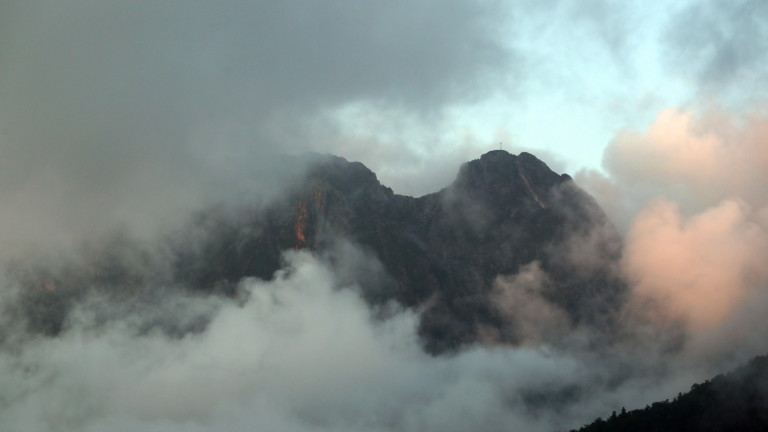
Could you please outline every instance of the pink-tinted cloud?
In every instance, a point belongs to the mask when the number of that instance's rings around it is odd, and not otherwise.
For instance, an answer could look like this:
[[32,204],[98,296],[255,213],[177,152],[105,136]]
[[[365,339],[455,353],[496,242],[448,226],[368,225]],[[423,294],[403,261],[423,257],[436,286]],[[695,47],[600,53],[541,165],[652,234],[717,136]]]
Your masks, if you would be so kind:
[[662,306],[655,317],[667,320],[683,320],[696,335],[721,333],[738,320],[743,321],[750,302],[767,296],[756,295],[768,289],[768,203],[768,118],[765,113],[737,114],[717,109],[701,112],[671,109],[660,112],[655,121],[642,131],[622,131],[610,144],[605,153],[604,165],[607,173],[583,172],[577,176],[627,233],[621,270],[633,286],[634,305],[652,303]]
[[748,205],[739,200],[729,200],[689,218],[682,216],[678,205],[669,201],[657,201],[649,205],[636,219],[627,237],[624,259],[624,269],[639,299],[652,298],[662,305],[665,311],[685,318],[693,330],[707,330],[726,321],[741,304],[749,290],[756,289],[755,282],[765,280],[764,264],[767,260],[768,238],[765,228],[753,220],[754,214]]
[[492,293],[493,303],[497,310],[504,317],[510,328],[503,331],[511,331],[522,345],[536,345],[546,341],[551,341],[559,335],[564,334],[570,323],[566,314],[563,310],[545,299],[545,293],[550,287],[552,283],[547,274],[542,270],[539,262],[535,261],[522,267],[516,275],[499,276],[495,281]]
[[692,112],[669,109],[659,113],[655,121],[644,132],[628,131],[621,132],[606,150],[604,164],[612,178],[628,187],[641,187],[661,195],[671,196],[683,204],[696,207],[700,210],[732,196],[737,196],[750,203],[764,205],[768,194],[764,186],[768,180],[768,117],[759,115],[738,117],[723,111],[712,110],[701,115]]

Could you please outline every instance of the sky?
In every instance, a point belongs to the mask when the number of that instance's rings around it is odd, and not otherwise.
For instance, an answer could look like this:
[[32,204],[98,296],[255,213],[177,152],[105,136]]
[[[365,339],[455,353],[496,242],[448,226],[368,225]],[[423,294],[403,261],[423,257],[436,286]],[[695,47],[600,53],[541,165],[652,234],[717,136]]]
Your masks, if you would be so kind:
[[[275,430],[546,430],[575,426],[625,404],[630,407],[669,397],[725,367],[768,350],[762,336],[768,329],[768,189],[768,3],[761,0],[642,1],[490,0],[298,1],[186,0],[116,2],[89,0],[0,0],[0,262],[45,254],[69,256],[75,245],[116,229],[147,240],[176,226],[195,209],[230,200],[270,199],[291,179],[275,154],[330,153],[363,163],[398,194],[421,195],[449,186],[461,164],[493,149],[534,153],[555,171],[568,173],[596,199],[625,238],[619,270],[632,289],[623,319],[652,340],[669,322],[682,323],[687,343],[677,355],[667,357],[659,345],[620,347],[607,360],[579,345],[557,348],[544,343],[517,349],[474,348],[451,358],[431,359],[418,349],[413,311],[399,311],[381,325],[374,325],[354,290],[341,291],[338,271],[306,254],[288,254],[286,271],[272,283],[248,279],[240,283],[252,296],[241,305],[175,297],[152,312],[183,321],[202,314],[212,325],[194,337],[178,339],[136,332],[145,316],[122,320],[102,328],[89,313],[110,306],[98,298],[85,305],[62,338],[24,340],[21,350],[0,350],[0,400],[0,424],[20,430],[247,430],[256,421]],[[584,397],[568,405],[531,410],[519,394],[560,383],[585,389]],[[515,282],[546,278],[534,263],[516,275],[500,275],[500,286],[514,290]],[[13,302],[14,284],[3,273],[0,306]],[[639,372],[616,387],[609,371],[628,367]],[[319,342],[326,348],[310,367],[295,359],[317,354]]]
[[[559,172],[606,171],[605,150],[626,131],[643,132],[664,110],[678,110],[696,117],[719,109],[740,118],[764,111],[766,7],[759,1],[670,1],[660,2],[564,1],[424,0],[383,4],[340,0],[328,2],[299,1],[288,5],[230,0],[211,4],[195,1],[125,4],[81,0],[24,2],[5,0],[0,5],[0,128],[2,197],[13,204],[2,211],[5,219],[38,224],[35,230],[18,227],[0,234],[10,239],[21,229],[27,239],[45,231],[44,242],[64,231],[85,232],[119,223],[139,230],[206,202],[224,190],[251,193],[258,182],[248,175],[270,169],[269,153],[316,151],[361,161],[398,193],[421,196],[449,185],[459,165],[501,145],[510,152],[532,151]],[[55,222],[42,215],[57,213]]]
[[[23,2],[7,0],[2,4],[2,100],[6,146],[20,146],[22,141],[46,142],[55,138],[90,171],[105,158],[122,160],[118,173],[132,170],[131,159],[149,147],[173,146],[173,151],[156,149],[157,169],[166,168],[168,153],[205,153],[187,155],[198,163],[225,163],[241,156],[257,157],[254,148],[313,149],[363,161],[401,193],[429,193],[421,172],[466,160],[502,144],[509,150],[528,149],[547,156],[562,170],[601,169],[604,150],[621,130],[646,128],[662,109],[702,110],[714,106],[741,112],[758,108],[764,96],[765,8],[760,1],[669,1],[665,2],[559,1],[401,1],[383,5],[347,1],[295,3],[289,6],[257,2],[225,1],[213,6],[198,2],[127,5],[82,0]],[[85,162],[81,153],[97,148],[99,156]],[[147,143],[162,138],[167,144]]]

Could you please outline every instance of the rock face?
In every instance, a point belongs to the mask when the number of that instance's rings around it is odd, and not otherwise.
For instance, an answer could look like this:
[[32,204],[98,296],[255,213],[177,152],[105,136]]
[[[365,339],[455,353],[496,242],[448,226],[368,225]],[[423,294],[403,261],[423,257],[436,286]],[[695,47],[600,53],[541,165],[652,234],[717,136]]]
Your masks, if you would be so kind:
[[[609,330],[626,290],[613,271],[620,249],[620,239],[597,204],[566,175],[558,175],[530,153],[513,155],[499,149],[463,165],[452,185],[440,191],[417,198],[398,195],[379,183],[375,175],[362,164],[331,156],[315,157],[301,180],[266,206],[207,210],[194,218],[193,224],[155,251],[119,237],[84,252],[82,262],[56,270],[31,268],[19,270],[21,284],[29,287],[12,314],[26,321],[31,330],[56,335],[66,322],[68,311],[88,290],[117,297],[113,303],[155,302],[168,287],[179,287],[203,294],[237,295],[237,283],[245,277],[274,278],[285,250],[300,249],[312,251],[361,289],[362,295],[374,308],[393,302],[420,312],[420,333],[425,348],[432,353],[451,351],[473,342],[518,344],[532,338],[552,337],[578,325]],[[364,253],[367,268],[348,270],[354,259],[342,246],[353,244],[354,255]],[[306,165],[306,159],[286,160],[286,170]],[[174,329],[175,323],[163,325]]]
[[334,245],[342,238],[359,246],[378,259],[384,269],[375,277],[356,278],[367,300],[374,305],[393,300],[401,304],[421,311],[420,331],[426,350],[435,353],[449,351],[479,339],[514,344],[525,338],[521,324],[498,306],[505,291],[499,289],[497,278],[514,275],[533,263],[543,280],[526,287],[507,286],[506,291],[519,289],[554,311],[567,326],[587,325],[605,327],[624,296],[624,287],[611,270],[619,255],[620,239],[597,204],[566,175],[556,174],[532,154],[513,155],[499,149],[463,165],[452,185],[440,191],[417,198],[398,195],[379,183],[375,175],[362,164],[330,156],[320,158],[309,170],[303,182],[267,209],[242,216],[225,225],[214,214],[201,217],[201,223],[216,226],[193,254],[178,259],[177,273],[188,284],[203,290],[230,290],[237,281],[249,275],[269,280],[280,267],[281,251],[288,249],[308,249],[334,260]]

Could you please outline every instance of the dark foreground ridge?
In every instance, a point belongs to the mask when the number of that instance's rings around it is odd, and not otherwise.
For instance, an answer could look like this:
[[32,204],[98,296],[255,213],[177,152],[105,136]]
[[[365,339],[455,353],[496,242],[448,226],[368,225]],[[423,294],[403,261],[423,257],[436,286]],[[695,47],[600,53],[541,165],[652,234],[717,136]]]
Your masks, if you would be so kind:
[[[329,155],[316,158],[302,179],[266,207],[244,206],[239,211],[212,209],[198,215],[189,230],[196,235],[180,235],[167,254],[167,270],[162,276],[137,274],[121,263],[115,248],[93,254],[100,257],[85,270],[71,270],[32,278],[39,294],[28,302],[32,324],[49,333],[59,332],[66,316],[66,303],[85,286],[122,286],[134,293],[139,286],[180,285],[199,293],[236,294],[238,282],[247,276],[270,280],[282,265],[282,253],[287,250],[309,250],[331,264],[345,262],[343,244],[354,244],[381,264],[362,272],[353,272],[350,281],[359,285],[366,300],[374,307],[392,301],[421,312],[420,333],[426,349],[433,353],[447,352],[476,341],[516,344],[526,337],[517,321],[498,307],[497,277],[514,275],[533,263],[543,278],[530,293],[567,316],[567,325],[609,329],[626,289],[610,270],[620,254],[620,238],[594,200],[574,184],[570,176],[557,174],[530,153],[515,155],[497,149],[461,166],[455,182],[441,191],[417,198],[399,195],[379,183],[375,174],[362,164]],[[139,253],[131,253],[131,261],[152,260]]]
[[725,375],[719,375],[709,381],[699,384],[694,384],[689,392],[680,394],[671,401],[667,400],[655,403],[642,409],[626,412],[614,413],[605,420],[601,418],[577,431],[582,432],[682,432],[686,431],[705,432],[755,432],[768,430],[768,357],[762,356],[753,359],[748,363]]

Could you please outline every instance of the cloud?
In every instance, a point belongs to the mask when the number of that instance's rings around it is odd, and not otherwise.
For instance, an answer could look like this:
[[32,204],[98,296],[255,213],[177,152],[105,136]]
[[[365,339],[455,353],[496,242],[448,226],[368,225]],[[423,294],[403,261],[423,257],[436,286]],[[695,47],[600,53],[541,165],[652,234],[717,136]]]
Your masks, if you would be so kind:
[[603,163],[606,172],[583,170],[576,174],[576,180],[592,192],[616,224],[625,229],[629,226],[633,217],[648,203],[658,197],[665,197],[681,204],[681,210],[686,214],[703,211],[727,199],[738,198],[758,209],[768,203],[768,195],[760,185],[768,180],[764,167],[768,164],[768,148],[765,143],[768,136],[768,119],[762,111],[741,114],[733,113],[720,108],[711,108],[704,110],[665,109],[659,112],[654,120],[644,131],[624,130],[619,132],[606,148]]
[[768,233],[765,226],[757,223],[751,210],[744,202],[728,201],[684,220],[677,206],[669,201],[660,201],[650,205],[636,219],[628,235],[624,258],[625,270],[637,296],[653,298],[673,315],[686,317],[689,325],[696,331],[705,331],[722,324],[740,308],[752,289],[765,289],[768,275],[762,268],[768,257]]
[[765,141],[768,136],[768,119],[758,112],[740,118],[721,110],[712,110],[699,115],[689,111],[667,110],[661,112],[644,133],[621,132],[606,150],[604,163],[612,178],[637,187],[651,189],[653,194],[662,191],[678,200],[685,200],[689,207],[700,207],[736,195],[750,202],[761,204],[768,196],[758,185],[768,180],[764,167],[768,164],[768,146]]
[[627,232],[622,268],[633,288],[633,307],[650,302],[659,306],[662,313],[652,318],[665,323],[683,319],[688,328],[688,350],[711,357],[726,356],[731,352],[750,352],[756,355],[766,348],[764,344],[740,336],[748,325],[758,328],[764,320],[754,311],[764,309],[768,277],[762,265],[768,257],[768,228],[765,217],[768,195],[764,187],[768,165],[767,129],[768,121],[762,112],[736,114],[716,108],[697,112],[672,109],[662,111],[645,131],[621,131],[605,151],[604,164],[607,174],[581,173],[577,176]]
[[513,335],[507,340],[519,340],[522,346],[531,343],[535,346],[540,344],[544,341],[552,341],[567,334],[571,323],[566,312],[546,299],[546,292],[551,290],[552,282],[547,274],[541,268],[539,263],[535,261],[523,267],[515,275],[501,276],[496,279],[491,296],[493,306],[500,311],[508,328],[504,331],[510,331]]
[[691,2],[688,6],[677,12],[669,23],[664,39],[668,47],[667,61],[673,69],[684,76],[691,74],[697,85],[704,91],[726,94],[748,88],[751,94],[741,94],[742,97],[753,97],[755,92],[764,96],[758,83],[765,80],[767,71],[765,67],[765,54],[768,50],[768,8],[764,2],[757,0],[721,1],[711,0],[702,2]]
[[334,151],[335,142],[313,142],[315,120],[351,103],[373,103],[401,110],[409,115],[427,116],[453,102],[475,100],[503,83],[502,73],[514,62],[514,53],[500,45],[493,30],[504,17],[497,2],[419,0],[378,5],[341,0],[321,4],[307,1],[286,3],[225,1],[214,4],[182,1],[122,4],[77,0],[3,3],[0,18],[0,63],[6,65],[0,78],[0,196],[4,203],[0,239],[14,247],[48,247],[119,226],[141,233],[156,231],[162,223],[173,224],[190,210],[226,197],[247,198],[279,189],[287,180],[273,153],[313,150]]
[[[578,178],[601,184],[599,198],[629,234],[623,265],[637,298],[649,298],[664,305],[669,320],[686,319],[695,335],[681,355],[648,337],[632,347],[622,340],[596,353],[584,348],[597,343],[590,332],[579,333],[586,343],[554,347],[543,342],[568,326],[559,310],[541,297],[551,280],[535,263],[497,281],[498,306],[525,336],[526,347],[471,347],[451,357],[429,358],[419,347],[414,312],[395,309],[383,317],[369,310],[353,286],[359,272],[382,279],[380,263],[347,247],[337,253],[334,267],[304,253],[287,255],[287,266],[273,282],[242,280],[237,300],[191,297],[169,288],[146,284],[137,291],[168,297],[117,307],[111,294],[71,300],[78,306],[57,338],[29,337],[3,314],[0,356],[0,426],[13,430],[252,430],[255,425],[268,430],[548,430],[573,427],[625,405],[629,408],[671,396],[718,367],[694,356],[745,356],[765,348],[763,319],[768,308],[765,272],[767,209],[765,196],[768,124],[759,112],[737,118],[724,111],[667,110],[645,131],[621,133],[612,141],[604,159],[607,176],[587,172]],[[220,2],[108,3],[86,0],[26,2],[11,0],[0,4],[0,206],[0,258],[64,247],[117,227],[150,237],[214,200],[255,200],[281,190],[292,177],[272,153],[312,150],[339,152],[350,159],[362,159],[400,190],[424,194],[446,184],[459,162],[474,156],[484,138],[450,108],[479,100],[500,89],[516,89],[532,64],[545,87],[567,89],[568,99],[593,100],[596,69],[624,79],[637,57],[624,53],[649,35],[630,32],[638,12],[594,0],[588,8],[565,8],[554,29],[546,26],[559,2],[522,5],[512,13],[528,36],[558,49],[541,51],[531,43],[522,58],[504,2],[418,0],[363,4],[351,1],[270,3],[227,0]],[[684,74],[693,66],[702,89],[734,89],[739,82],[759,83],[764,76],[764,6],[749,2],[694,5],[678,14],[667,37],[672,68]],[[601,269],[605,234],[598,229],[569,244],[562,257],[580,269]],[[572,69],[569,63],[583,61],[584,52],[622,64],[618,68]],[[116,258],[143,270],[143,249],[135,256]],[[501,127],[492,141],[510,142],[511,133]],[[0,302],[14,306],[7,279]],[[147,246],[151,258],[162,260],[162,252]],[[562,63],[548,60],[549,53],[560,54]]]
[[[247,279],[241,282],[243,301],[181,297],[177,303],[149,304],[129,315],[93,325],[99,308],[109,310],[109,302],[86,302],[72,318],[65,332],[55,338],[29,338],[13,349],[0,350],[0,427],[7,430],[94,431],[150,430],[155,431],[233,431],[263,429],[294,431],[396,430],[486,431],[504,429],[544,431],[574,427],[623,405],[634,407],[671,394],[702,376],[688,373],[659,385],[654,374],[636,373],[625,361],[638,356],[615,354],[606,358],[586,350],[564,350],[536,343],[524,348],[473,347],[452,356],[435,358],[424,353],[417,341],[417,317],[410,311],[402,311],[377,320],[357,293],[337,279],[334,269],[306,252],[286,254],[286,266],[272,282]],[[180,336],[144,329],[142,322],[152,317],[155,308],[168,317],[184,318],[191,309],[209,317],[206,327]],[[541,274],[534,265],[513,280],[524,289]]]

